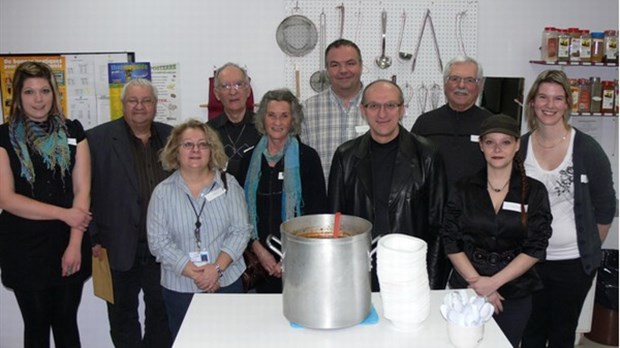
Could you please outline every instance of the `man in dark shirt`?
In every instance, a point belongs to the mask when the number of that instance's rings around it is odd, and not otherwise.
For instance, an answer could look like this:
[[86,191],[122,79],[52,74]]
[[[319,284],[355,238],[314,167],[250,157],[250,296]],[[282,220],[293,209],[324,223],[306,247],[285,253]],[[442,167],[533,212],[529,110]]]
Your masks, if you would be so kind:
[[475,105],[483,86],[483,73],[482,66],[473,58],[462,56],[457,56],[446,65],[444,71],[444,93],[447,99],[447,104],[439,108],[423,114],[417,118],[410,132],[429,138],[438,146],[444,161],[449,185],[452,186],[455,182],[464,177],[475,174],[484,167],[485,162],[479,146],[478,135],[482,121],[492,115],[488,112]]
[[[254,125],[254,111],[246,108],[246,103],[250,93],[250,81],[245,70],[235,63],[228,63],[216,70],[214,81],[215,86],[214,91],[215,96],[222,104],[224,109],[223,113],[206,123],[217,131],[224,146],[225,152],[229,159],[226,171],[231,174],[239,181],[241,176],[238,172],[241,161],[248,151],[252,149],[261,137]],[[238,183],[243,186],[243,182]]]
[[[438,234],[442,218],[444,201],[446,196],[446,182],[443,162],[435,146],[423,137],[412,134],[399,124],[404,115],[403,95],[399,86],[388,80],[379,80],[369,84],[364,90],[360,109],[370,128],[368,132],[339,146],[336,151],[331,164],[328,189],[329,207],[331,211],[365,218],[373,223],[373,237],[390,233],[404,233],[423,239],[428,243],[427,263],[430,285],[433,289],[445,288],[447,258],[440,247]],[[379,291],[376,273],[376,267],[372,267],[372,291]]]
[[[151,194],[156,185],[169,175],[162,167],[157,155],[164,146],[173,127],[154,121],[157,101],[157,91],[150,81],[143,79],[130,80],[124,87],[121,96],[123,107],[123,117],[98,126],[87,132],[92,160],[92,207],[93,219],[89,228],[93,245],[93,255],[100,258],[102,247],[107,249],[112,275],[115,304],[107,303],[111,337],[115,347],[170,347],[172,343],[160,283],[160,265],[149,251],[146,232],[146,215]],[[144,337],[140,325],[138,311],[140,290],[144,293],[145,315]]]

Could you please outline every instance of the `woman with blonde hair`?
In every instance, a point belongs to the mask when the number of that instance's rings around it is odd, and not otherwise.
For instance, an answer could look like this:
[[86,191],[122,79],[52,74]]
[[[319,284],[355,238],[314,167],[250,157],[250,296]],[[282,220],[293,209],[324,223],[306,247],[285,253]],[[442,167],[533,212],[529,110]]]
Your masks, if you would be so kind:
[[242,189],[232,175],[223,172],[227,159],[217,133],[207,125],[197,120],[188,120],[174,128],[161,154],[162,166],[167,170],[175,170],[172,175],[163,181],[155,188],[148,207],[147,224],[147,235],[150,250],[161,264],[163,295],[168,315],[170,330],[174,340],[177,334],[194,293],[239,293],[243,292],[240,276],[246,268],[242,255],[249,239],[251,228]]
[[545,70],[537,77],[526,98],[526,115],[530,132],[522,137],[520,151],[528,174],[547,186],[553,219],[552,227],[553,231],[546,253],[546,259],[534,266],[543,281],[544,288],[533,295],[533,310],[523,338],[522,347],[545,347],[548,341],[549,347],[572,347],[575,339],[575,332],[582,306],[601,260],[601,246],[607,235],[616,211],[616,202],[610,162],[599,144],[590,136],[569,125],[572,100],[569,82],[564,72],[557,70]]

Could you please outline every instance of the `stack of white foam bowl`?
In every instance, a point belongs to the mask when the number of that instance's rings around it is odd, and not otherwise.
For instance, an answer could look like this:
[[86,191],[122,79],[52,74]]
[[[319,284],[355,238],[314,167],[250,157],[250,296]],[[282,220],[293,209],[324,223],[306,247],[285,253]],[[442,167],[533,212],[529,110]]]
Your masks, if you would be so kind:
[[380,288],[380,293],[383,305],[383,314],[393,325],[398,331],[416,331],[420,329],[430,312],[430,290],[426,265],[427,243],[421,239],[403,234],[389,234],[380,238],[377,249],[377,272]]

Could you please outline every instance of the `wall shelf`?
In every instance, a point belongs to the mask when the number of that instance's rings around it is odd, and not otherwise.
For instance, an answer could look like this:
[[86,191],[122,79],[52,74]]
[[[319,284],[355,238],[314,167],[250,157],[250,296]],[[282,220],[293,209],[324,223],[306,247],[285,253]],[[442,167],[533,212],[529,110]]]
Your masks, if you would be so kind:
[[571,113],[571,117],[618,117],[618,115],[614,113],[587,113],[583,112],[585,113]]
[[532,64],[548,65],[561,66],[584,66],[607,67],[618,67],[618,64],[614,63],[608,63],[588,62],[570,61],[568,62],[564,61],[554,62],[556,63],[551,63],[541,60],[530,60],[529,62]]

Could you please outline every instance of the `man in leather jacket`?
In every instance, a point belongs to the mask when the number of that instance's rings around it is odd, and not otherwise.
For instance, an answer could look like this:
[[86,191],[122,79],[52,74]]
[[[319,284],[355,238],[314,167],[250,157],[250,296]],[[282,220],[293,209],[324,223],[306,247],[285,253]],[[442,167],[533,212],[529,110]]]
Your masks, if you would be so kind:
[[[337,148],[331,165],[328,188],[329,206],[331,211],[365,218],[373,223],[373,237],[389,233],[403,233],[423,239],[428,243],[427,262],[430,286],[433,290],[445,288],[447,260],[440,245],[438,232],[441,225],[443,205],[447,194],[447,183],[443,162],[435,146],[427,139],[410,133],[400,124],[405,112],[403,104],[403,94],[399,86],[388,80],[378,80],[369,84],[364,90],[360,109],[371,129],[363,135],[344,143]],[[372,276],[372,291],[379,291],[375,265],[373,265]]]

